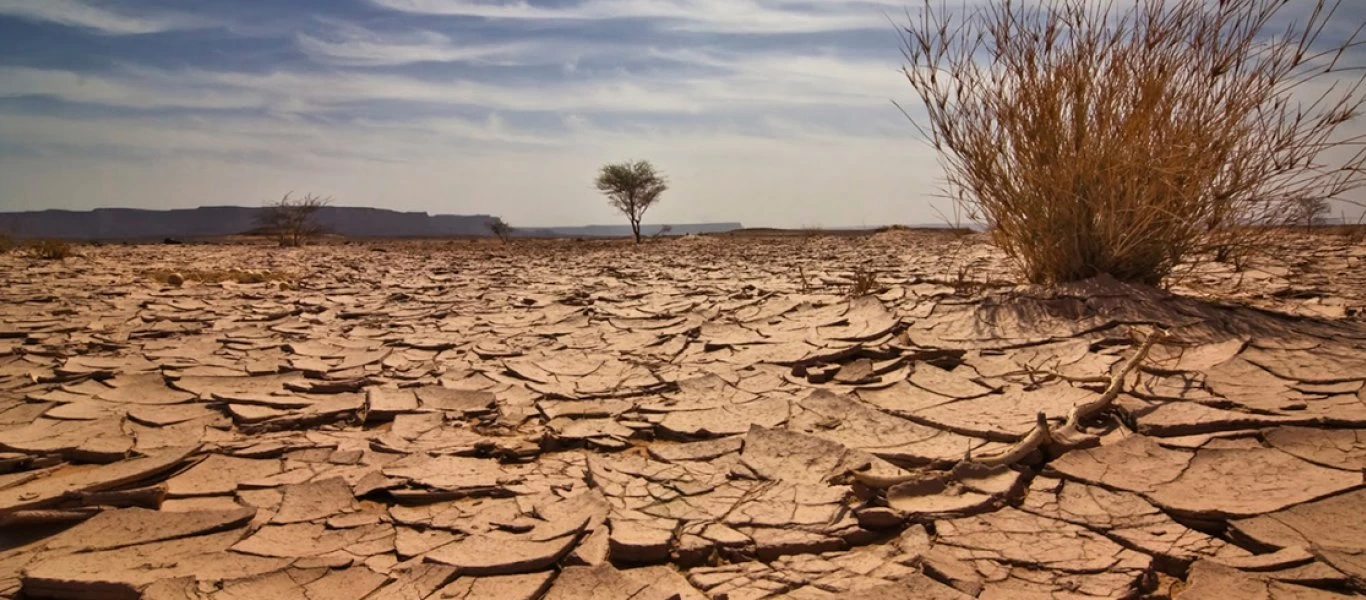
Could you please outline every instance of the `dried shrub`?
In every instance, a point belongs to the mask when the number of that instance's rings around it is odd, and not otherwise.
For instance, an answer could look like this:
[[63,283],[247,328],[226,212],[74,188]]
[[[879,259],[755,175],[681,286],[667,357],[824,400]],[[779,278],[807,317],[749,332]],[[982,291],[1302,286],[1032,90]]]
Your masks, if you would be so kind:
[[263,231],[276,237],[281,246],[294,247],[301,246],[311,239],[322,233],[322,228],[316,221],[316,213],[331,203],[331,199],[309,194],[301,198],[292,198],[292,193],[288,193],[281,200],[266,205],[257,216],[258,224]]
[[1361,213],[1355,220],[1349,218],[1344,211],[1339,213],[1338,224],[1329,230],[1335,234],[1345,243],[1351,245],[1359,244],[1366,240],[1366,212]]
[[856,298],[876,294],[879,290],[876,279],[876,272],[860,267],[854,270],[853,275],[853,282],[850,287],[848,295],[852,298]]
[[66,241],[54,239],[31,240],[23,246],[25,255],[31,258],[46,260],[62,260],[76,255],[73,246]]
[[1295,220],[1302,224],[1306,231],[1312,231],[1315,226],[1322,226],[1331,213],[1331,208],[1328,201],[1322,198],[1303,198],[1293,208]]
[[507,243],[514,229],[509,225],[500,217],[493,217],[487,223],[488,230],[501,241]]
[[[995,242],[1019,264],[1030,283],[1071,281],[1106,273],[1123,280],[1157,284],[1183,259],[1216,251],[1261,247],[1259,239],[1298,216],[1295,209],[1338,196],[1363,185],[1366,150],[1362,137],[1343,137],[1337,130],[1361,109],[1363,77],[1338,61],[1358,36],[1328,44],[1322,35],[1338,5],[1326,2],[1288,3],[1283,0],[1183,0],[994,2],[961,15],[927,1],[903,33],[904,73],[924,104],[927,116],[911,118],[939,151],[947,179],[947,194],[972,219],[986,224]],[[1313,11],[1278,33],[1270,24],[1288,4]]]

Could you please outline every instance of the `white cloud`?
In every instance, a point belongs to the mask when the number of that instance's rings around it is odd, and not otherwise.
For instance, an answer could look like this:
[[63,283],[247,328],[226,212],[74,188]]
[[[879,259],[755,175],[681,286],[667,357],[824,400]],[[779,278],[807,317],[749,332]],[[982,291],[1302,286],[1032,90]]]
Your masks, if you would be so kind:
[[90,103],[117,107],[150,108],[239,109],[264,107],[267,100],[259,95],[241,94],[222,94],[222,90],[210,89],[194,85],[169,85],[165,79],[155,82],[143,72],[134,71],[95,75],[63,70],[22,67],[0,67],[0,97],[49,96],[72,102]]
[[445,35],[429,31],[420,31],[395,35],[383,35],[348,23],[325,21],[329,34],[326,39],[303,33],[296,34],[296,42],[300,50],[316,61],[339,66],[360,66],[364,67],[389,66],[427,62],[451,63],[456,62],[469,62],[504,65],[517,64],[554,64],[564,60],[564,55],[549,56],[534,52],[540,45],[522,42],[491,44],[458,44]]
[[445,117],[399,122],[360,120],[325,124],[287,117],[189,116],[166,118],[136,117],[62,117],[0,113],[0,139],[22,140],[31,147],[86,148],[134,157],[162,157],[196,153],[270,157],[270,162],[309,165],[335,162],[336,154],[348,155],[353,162],[411,160],[428,154],[495,143],[530,146],[555,144],[561,141],[532,132],[510,129],[495,117],[479,120]]
[[35,21],[48,22],[87,29],[110,35],[130,35],[154,33],[182,29],[192,29],[207,26],[207,21],[190,15],[165,13],[133,15],[121,13],[89,4],[82,0],[0,0],[0,14]]
[[[831,56],[773,55],[740,55],[693,51],[654,53],[686,63],[724,69],[729,74],[718,76],[687,76],[662,70],[640,73],[620,71],[593,78],[582,77],[555,82],[530,81],[491,83],[462,80],[430,80],[407,76],[357,71],[245,73],[196,69],[168,70],[131,66],[99,74],[24,67],[0,67],[0,97],[47,96],[74,102],[133,108],[256,109],[305,114],[340,109],[359,102],[402,101],[520,111],[696,114],[702,111],[794,107],[885,107],[890,98],[907,91],[893,62],[856,61]],[[553,48],[530,51],[539,55],[554,55]],[[388,49],[379,54],[399,54]]]
[[583,0],[575,4],[553,7],[535,6],[523,0],[492,2],[476,0],[370,0],[374,4],[397,11],[426,14],[480,17],[493,19],[556,20],[595,20],[633,18],[670,21],[669,27],[681,30],[740,33],[793,33],[888,28],[885,11],[897,9],[899,5],[888,2],[852,2],[841,0],[823,0],[802,4],[769,0]]

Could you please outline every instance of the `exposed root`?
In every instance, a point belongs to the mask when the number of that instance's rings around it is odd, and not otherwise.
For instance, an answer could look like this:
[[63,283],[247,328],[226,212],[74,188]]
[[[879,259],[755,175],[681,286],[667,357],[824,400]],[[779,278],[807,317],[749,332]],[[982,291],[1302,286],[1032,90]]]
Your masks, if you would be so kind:
[[22,510],[0,516],[0,527],[19,527],[77,523],[90,518],[102,511],[102,507],[79,507],[71,509],[52,509]]
[[167,487],[163,484],[125,490],[109,491],[83,491],[70,493],[65,499],[80,507],[102,506],[125,507],[141,507],[153,509],[158,509],[167,496]]
[[971,462],[988,466],[1011,465],[1020,461],[1039,448],[1047,446],[1051,444],[1053,437],[1044,413],[1040,412],[1037,416],[1036,426],[1027,436],[1005,451],[995,454],[970,458]]
[[1166,337],[1166,332],[1156,329],[1147,337],[1134,354],[1123,365],[1119,372],[1112,376],[1108,385],[1100,397],[1092,401],[1076,405],[1069,414],[1066,422],[1053,436],[1053,446],[1065,449],[1075,448],[1087,442],[1091,436],[1080,431],[1081,423],[1095,417],[1108,409],[1122,390],[1124,383],[1128,376],[1138,368],[1146,358],[1155,344]]
[[[1065,423],[1056,430],[1050,430],[1045,413],[1038,413],[1036,426],[1030,433],[1007,449],[994,454],[974,456],[969,453],[962,462],[991,466],[1012,465],[1020,462],[1037,450],[1046,448],[1058,451],[1064,451],[1082,446],[1094,439],[1092,435],[1080,431],[1081,424],[1108,410],[1121,391],[1127,377],[1141,365],[1157,342],[1167,337],[1164,331],[1153,331],[1143,342],[1136,351],[1109,380],[1105,391],[1095,400],[1077,405],[1070,412]],[[870,488],[885,489],[898,484],[923,478],[922,474],[898,475],[889,476],[863,471],[851,473],[855,480]]]

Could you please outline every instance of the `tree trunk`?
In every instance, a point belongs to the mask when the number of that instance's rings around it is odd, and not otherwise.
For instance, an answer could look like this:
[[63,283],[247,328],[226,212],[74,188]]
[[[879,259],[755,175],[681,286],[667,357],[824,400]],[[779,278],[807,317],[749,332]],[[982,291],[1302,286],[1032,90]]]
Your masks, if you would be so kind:
[[631,226],[635,244],[641,244],[640,225],[638,219],[630,219]]

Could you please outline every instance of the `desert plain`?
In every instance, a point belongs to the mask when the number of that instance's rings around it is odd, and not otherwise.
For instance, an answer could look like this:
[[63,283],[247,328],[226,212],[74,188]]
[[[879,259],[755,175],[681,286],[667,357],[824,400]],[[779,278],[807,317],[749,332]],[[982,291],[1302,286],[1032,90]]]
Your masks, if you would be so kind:
[[1049,287],[1020,285],[1010,263],[979,234],[893,230],[867,235],[792,234],[659,238],[638,246],[615,240],[333,241],[297,249],[248,244],[83,246],[62,262],[0,255],[0,597],[199,599],[714,599],[1343,598],[1366,592],[1366,243],[1345,234],[1284,232],[1276,251],[1232,264],[1204,260],[1183,266],[1164,290],[1097,279]]

